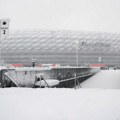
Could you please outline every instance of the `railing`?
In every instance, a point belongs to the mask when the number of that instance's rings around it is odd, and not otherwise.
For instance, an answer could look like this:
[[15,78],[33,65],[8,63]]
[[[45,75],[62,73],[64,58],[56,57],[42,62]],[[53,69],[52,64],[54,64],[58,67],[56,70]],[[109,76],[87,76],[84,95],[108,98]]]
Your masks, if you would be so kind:
[[13,87],[14,86],[19,87],[19,86],[16,81],[15,83],[15,80],[14,80],[9,76],[6,74],[4,74],[4,82],[2,86],[3,87]]
[[81,82],[85,80],[91,76],[93,75],[93,73],[89,73],[89,74],[82,75],[80,76],[76,76],[76,73],[74,76],[76,77],[74,77],[66,79],[60,81],[60,83],[58,87],[62,88],[61,87],[69,88],[73,88],[73,86],[76,90],[77,86],[80,87],[81,87],[80,84],[80,79],[83,78],[85,79],[83,80],[81,80]]

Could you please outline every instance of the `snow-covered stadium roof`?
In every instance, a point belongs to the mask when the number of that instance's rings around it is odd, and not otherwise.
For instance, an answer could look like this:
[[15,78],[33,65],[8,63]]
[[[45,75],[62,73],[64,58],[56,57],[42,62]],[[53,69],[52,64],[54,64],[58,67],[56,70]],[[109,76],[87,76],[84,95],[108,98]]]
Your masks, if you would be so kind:
[[[4,39],[1,44],[2,52],[2,56],[3,60],[7,63],[21,63],[30,66],[32,62],[31,58],[32,59],[36,59],[36,63],[39,64],[43,64],[47,63],[47,64],[51,63],[56,64],[54,63],[65,65],[76,65],[76,52],[78,47],[78,53],[79,65],[88,63],[91,64],[100,62],[105,64],[114,65],[120,65],[120,61],[119,63],[120,57],[120,34],[105,33],[89,32],[69,31],[50,31],[35,30],[31,31],[16,31],[11,33],[8,38]],[[101,58],[101,60],[100,61],[97,59]]]

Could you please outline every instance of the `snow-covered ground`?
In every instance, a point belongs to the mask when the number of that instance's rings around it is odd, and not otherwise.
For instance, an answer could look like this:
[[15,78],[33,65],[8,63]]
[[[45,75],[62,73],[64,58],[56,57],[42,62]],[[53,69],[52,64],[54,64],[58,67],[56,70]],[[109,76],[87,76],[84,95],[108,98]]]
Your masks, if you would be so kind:
[[84,88],[101,88],[116,89],[120,89],[120,70],[102,70],[87,80],[82,83],[81,82],[81,87]]
[[120,90],[118,89],[83,89],[83,88],[75,90],[76,89],[68,89],[48,88],[43,89],[37,88],[38,89],[26,88],[1,88],[0,91],[0,120],[120,120]]

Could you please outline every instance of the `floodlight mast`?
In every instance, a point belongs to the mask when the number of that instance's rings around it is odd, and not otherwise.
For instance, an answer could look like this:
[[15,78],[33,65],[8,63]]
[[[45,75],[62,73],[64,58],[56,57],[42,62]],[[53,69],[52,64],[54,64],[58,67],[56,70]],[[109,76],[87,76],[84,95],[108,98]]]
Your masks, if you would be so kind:
[[78,51],[79,53],[79,40],[77,40],[75,41],[76,53],[76,65],[78,68],[79,64],[79,58],[78,53],[79,55]]
[[98,58],[99,65],[102,61],[102,59],[100,55]]
[[37,59],[33,58],[31,58],[32,62],[32,67],[35,67],[35,63]]
[[2,64],[2,55],[1,51],[2,53],[1,49],[2,45],[1,47],[1,43],[7,36],[8,38],[9,32],[9,25],[10,19],[0,19],[0,64]]

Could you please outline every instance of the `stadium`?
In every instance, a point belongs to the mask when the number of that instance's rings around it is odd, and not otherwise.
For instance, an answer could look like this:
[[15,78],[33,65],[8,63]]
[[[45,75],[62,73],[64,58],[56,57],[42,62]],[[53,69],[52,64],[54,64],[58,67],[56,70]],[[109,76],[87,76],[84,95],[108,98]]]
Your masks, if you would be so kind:
[[80,66],[82,65],[99,64],[103,64],[111,66],[120,66],[120,38],[120,34],[112,33],[105,33],[78,31],[61,31],[39,30],[35,30],[29,31],[31,30],[27,31],[18,31],[10,32],[9,36],[2,40],[1,45],[1,53],[2,59],[4,63],[11,64],[22,64],[25,66],[31,66],[32,60],[33,59],[35,60],[36,64],[36,65],[47,64],[53,64],[68,65],[72,65],[72,66],[76,65]]

